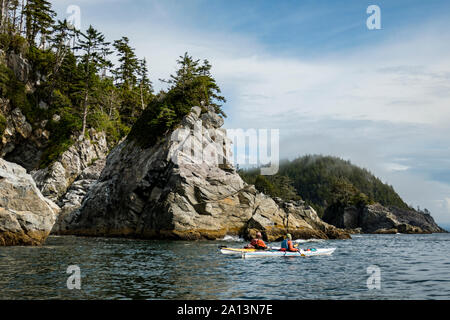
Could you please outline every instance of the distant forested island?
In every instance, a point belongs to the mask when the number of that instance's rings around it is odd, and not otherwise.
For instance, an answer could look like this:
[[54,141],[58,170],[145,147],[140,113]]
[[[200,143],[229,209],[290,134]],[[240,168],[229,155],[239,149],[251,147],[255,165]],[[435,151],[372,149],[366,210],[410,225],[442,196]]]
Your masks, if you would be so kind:
[[[327,208],[334,206],[356,205],[361,206],[378,202],[384,206],[395,206],[405,209],[415,209],[405,203],[392,186],[384,183],[367,170],[354,165],[349,161],[337,157],[317,155],[306,155],[291,161],[287,160],[281,161],[279,172],[273,176],[265,176],[259,175],[259,169],[240,170],[239,173],[246,182],[253,184],[262,192],[287,200],[298,200],[302,199],[315,208],[321,217]],[[429,211],[424,208],[424,212]]]

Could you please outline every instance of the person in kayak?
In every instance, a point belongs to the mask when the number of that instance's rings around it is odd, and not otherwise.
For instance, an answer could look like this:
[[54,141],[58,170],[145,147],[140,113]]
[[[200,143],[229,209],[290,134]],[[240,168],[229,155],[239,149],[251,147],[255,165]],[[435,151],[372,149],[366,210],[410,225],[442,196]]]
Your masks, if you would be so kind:
[[265,250],[269,248],[267,246],[262,239],[262,235],[261,232],[257,232],[256,234],[256,238],[252,239],[249,245],[248,245],[244,248],[252,248],[261,250]]
[[298,252],[299,250],[293,246],[292,242],[292,238],[291,234],[287,234],[286,237],[286,239],[284,239],[281,245],[281,247],[280,251]]

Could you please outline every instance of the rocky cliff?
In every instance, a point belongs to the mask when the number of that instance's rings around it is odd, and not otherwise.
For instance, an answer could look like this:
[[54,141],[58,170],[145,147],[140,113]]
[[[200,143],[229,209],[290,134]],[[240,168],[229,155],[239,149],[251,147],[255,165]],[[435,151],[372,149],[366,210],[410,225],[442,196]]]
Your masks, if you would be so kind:
[[110,153],[100,179],[88,191],[83,201],[81,208],[66,216],[64,227],[56,232],[63,234],[98,236],[117,236],[156,239],[166,238],[173,239],[217,239],[229,235],[251,236],[256,230],[261,230],[268,241],[280,239],[288,230],[295,238],[350,238],[347,233],[321,221],[313,209],[301,202],[283,202],[279,199],[275,200],[259,192],[252,186],[245,183],[236,172],[228,159],[231,155],[230,142],[226,136],[226,130],[222,129],[223,119],[210,108],[202,115],[200,107],[194,107],[172,134],[161,138],[157,143],[150,147],[144,147],[134,140],[128,139],[123,142]]
[[27,174],[25,169],[16,164],[10,163],[0,158],[0,246],[9,245],[38,245],[43,243],[47,237],[56,219],[59,209],[57,205],[44,197],[36,186],[31,176]]
[[64,152],[48,167],[43,169],[32,171],[32,175],[43,195],[54,201],[58,201],[67,191],[71,185],[85,169],[92,165],[98,160],[104,160],[108,152],[108,148],[106,136],[103,132],[97,133],[94,129],[89,129],[89,138],[76,141],[68,150]]
[[49,132],[45,130],[45,123],[43,123],[38,127],[33,130],[32,126],[26,119],[22,112],[19,108],[12,108],[8,100],[0,99],[0,117],[2,113],[5,120],[5,126],[3,132],[0,132],[0,157],[5,159],[8,161],[16,163],[24,167],[30,171],[38,166],[44,149],[49,137]]
[[[16,163],[24,167],[29,171],[37,167],[41,158],[43,150],[49,139],[49,131],[45,129],[48,120],[36,123],[34,128],[28,121],[22,111],[18,106],[13,106],[10,100],[5,95],[3,90],[0,99],[0,120],[4,119],[3,127],[0,123],[0,157],[8,161]],[[19,54],[12,52],[7,53],[0,49],[0,67],[6,68],[14,75],[15,79],[21,82],[24,86],[24,92],[31,92],[35,90],[35,83],[31,83],[29,79],[31,68],[30,64]],[[12,79],[7,80],[12,81]]]
[[86,194],[96,183],[105,165],[105,159],[99,159],[82,171],[64,195],[59,199],[58,203],[61,208],[61,210],[55,223],[52,229],[52,233],[57,234],[66,229],[68,224],[70,224],[73,217],[73,213],[79,209]]
[[337,227],[347,229],[351,229],[358,232],[369,233],[434,233],[447,232],[436,224],[434,220],[430,215],[412,210],[401,209],[393,206],[385,207],[377,203],[378,204],[367,205],[362,208],[358,208],[351,206],[337,212],[326,211],[323,220]]

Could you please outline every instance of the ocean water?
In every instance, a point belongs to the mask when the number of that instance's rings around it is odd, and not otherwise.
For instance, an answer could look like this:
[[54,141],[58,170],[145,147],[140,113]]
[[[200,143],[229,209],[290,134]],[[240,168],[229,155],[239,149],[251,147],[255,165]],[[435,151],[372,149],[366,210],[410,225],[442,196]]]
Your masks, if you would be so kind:
[[[64,237],[49,237],[43,247],[0,247],[0,299],[450,299],[450,234],[414,235],[355,235],[352,240],[299,241],[302,248],[320,248],[333,247],[337,248],[332,256],[283,258],[271,257],[247,259],[220,254],[217,246],[243,247],[242,239],[228,237],[222,241],[204,241],[192,242]],[[69,276],[67,269],[69,265],[78,265],[81,271],[81,289],[68,290],[66,282]],[[379,282],[373,280],[378,274],[371,271],[379,270]],[[368,278],[370,286],[379,283],[379,288],[368,288]]]

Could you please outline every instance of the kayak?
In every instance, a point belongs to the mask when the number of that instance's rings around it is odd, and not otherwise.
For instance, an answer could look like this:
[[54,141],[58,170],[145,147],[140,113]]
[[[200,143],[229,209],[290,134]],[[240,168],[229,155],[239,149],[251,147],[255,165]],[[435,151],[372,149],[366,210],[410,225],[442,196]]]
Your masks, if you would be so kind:
[[278,256],[282,257],[289,256],[297,257],[304,256],[313,256],[330,255],[337,249],[335,248],[306,249],[308,250],[300,249],[300,252],[291,252],[279,251],[280,248],[273,247],[271,250],[244,249],[236,248],[221,248],[221,253],[224,254],[240,255],[245,258],[250,257],[264,257],[273,256],[278,257]]

